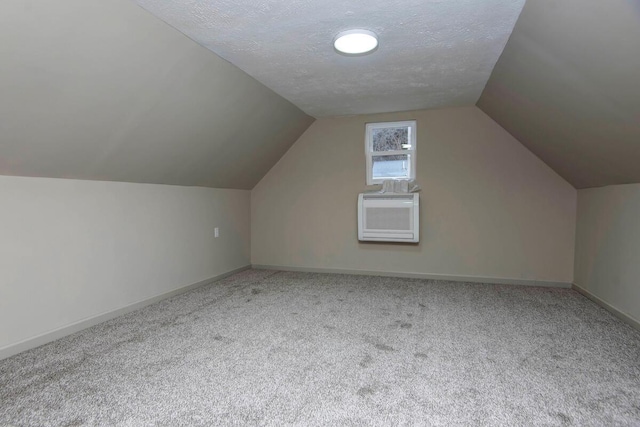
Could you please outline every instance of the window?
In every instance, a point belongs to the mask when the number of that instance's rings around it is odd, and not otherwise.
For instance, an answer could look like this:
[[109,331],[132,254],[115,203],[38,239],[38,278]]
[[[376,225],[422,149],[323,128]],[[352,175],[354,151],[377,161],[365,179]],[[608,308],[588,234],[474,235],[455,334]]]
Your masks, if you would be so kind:
[[366,128],[365,145],[367,177],[367,185],[380,184],[383,180],[396,179],[415,179],[416,135],[416,121],[411,121],[397,122],[367,123]]

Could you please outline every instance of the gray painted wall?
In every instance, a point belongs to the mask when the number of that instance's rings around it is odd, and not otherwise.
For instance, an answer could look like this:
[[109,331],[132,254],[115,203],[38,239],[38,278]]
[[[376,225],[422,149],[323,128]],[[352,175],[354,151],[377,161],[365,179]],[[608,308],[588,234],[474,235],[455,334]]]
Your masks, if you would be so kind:
[[251,189],[314,119],[237,68],[191,40],[127,0],[54,0],[43,2],[28,0],[3,0],[0,22],[0,174],[155,183]]
[[636,322],[640,321],[640,184],[632,184],[582,190],[578,191],[578,210],[576,240],[575,283],[621,312],[633,318]]
[[[573,278],[576,190],[476,107],[348,117],[317,120],[251,192],[252,264],[310,268],[337,269],[534,280],[571,283]],[[359,243],[357,239],[356,203],[358,194],[365,189],[364,131],[366,122],[404,120],[417,119],[417,179],[423,190],[421,194],[421,241],[418,245],[402,244]]]
[[[249,264],[250,248],[250,193],[245,190],[232,190],[126,183],[0,176],[2,238],[0,244],[0,355],[3,349],[87,319],[104,314],[170,291],[208,279]],[[214,227],[220,227],[220,238],[213,238]]]
[[545,162],[577,188],[640,182],[640,83],[640,0],[613,0],[604,2],[599,0],[529,0],[526,5],[477,105]]

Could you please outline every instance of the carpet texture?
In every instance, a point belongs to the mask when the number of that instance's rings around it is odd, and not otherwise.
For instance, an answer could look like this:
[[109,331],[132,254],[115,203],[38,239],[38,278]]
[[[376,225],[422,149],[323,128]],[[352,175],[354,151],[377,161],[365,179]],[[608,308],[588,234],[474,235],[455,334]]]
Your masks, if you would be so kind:
[[0,362],[0,426],[82,426],[339,425],[343,426],[384,425],[577,425],[581,426],[640,425],[640,334],[573,290],[459,283],[413,279],[248,270]]

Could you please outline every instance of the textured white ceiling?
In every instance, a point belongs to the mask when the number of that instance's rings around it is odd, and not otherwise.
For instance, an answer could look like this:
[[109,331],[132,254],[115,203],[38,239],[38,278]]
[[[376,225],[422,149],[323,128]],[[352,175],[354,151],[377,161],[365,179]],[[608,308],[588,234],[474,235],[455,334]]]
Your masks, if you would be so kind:
[[[526,0],[370,0],[364,1],[320,0],[134,0],[141,6],[201,44],[240,68],[314,117],[398,111],[475,104],[481,93],[511,33]],[[380,47],[373,54],[359,57],[345,57],[334,52],[332,42],[336,33],[351,28],[366,28],[379,34]]]

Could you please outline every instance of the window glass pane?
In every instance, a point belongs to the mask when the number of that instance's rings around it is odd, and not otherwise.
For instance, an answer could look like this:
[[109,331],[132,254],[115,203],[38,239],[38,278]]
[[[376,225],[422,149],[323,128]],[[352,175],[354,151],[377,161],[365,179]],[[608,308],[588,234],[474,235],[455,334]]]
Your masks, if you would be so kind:
[[409,178],[409,155],[388,155],[386,156],[372,156],[373,164],[373,179],[405,178]]
[[409,144],[410,144],[409,133],[409,127],[390,127],[388,128],[376,128],[372,129],[373,151],[381,151],[404,150],[410,149]]

